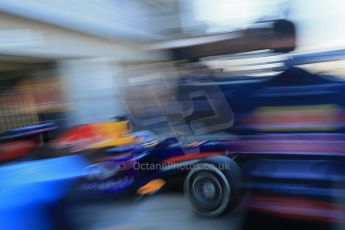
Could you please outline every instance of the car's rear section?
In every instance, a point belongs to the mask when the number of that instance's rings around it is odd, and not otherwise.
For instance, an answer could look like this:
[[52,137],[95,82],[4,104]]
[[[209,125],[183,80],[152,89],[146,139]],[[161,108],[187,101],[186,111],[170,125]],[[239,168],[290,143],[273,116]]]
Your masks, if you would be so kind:
[[[296,219],[319,221],[345,222],[345,202],[344,198],[345,178],[345,140],[344,136],[345,126],[344,82],[339,79],[311,74],[301,69],[291,68],[276,77],[252,84],[238,87],[229,99],[229,103],[236,114],[234,124],[228,131],[235,135],[236,139],[231,141],[231,145],[236,153],[233,169],[239,167],[244,176],[242,181],[247,192],[243,203],[251,210]],[[204,170],[203,177],[208,177],[207,186],[201,186],[200,193],[208,194],[222,187],[217,185],[223,183],[220,177],[213,187],[209,185],[214,177],[212,173],[221,172],[223,176],[229,173],[220,171],[218,166],[215,172],[208,168]],[[211,199],[204,195],[204,199],[200,199],[197,205],[193,205],[199,213],[212,216],[222,214],[222,212],[213,212],[207,202]],[[224,193],[231,193],[231,184],[235,179],[230,177],[225,180],[230,185],[230,189],[226,189]],[[193,180],[187,183],[189,196],[191,195],[190,190],[196,182]],[[230,210],[224,207],[223,212]],[[225,201],[230,206],[229,199]],[[194,203],[198,200],[195,195]],[[208,162],[213,165],[217,163]]]

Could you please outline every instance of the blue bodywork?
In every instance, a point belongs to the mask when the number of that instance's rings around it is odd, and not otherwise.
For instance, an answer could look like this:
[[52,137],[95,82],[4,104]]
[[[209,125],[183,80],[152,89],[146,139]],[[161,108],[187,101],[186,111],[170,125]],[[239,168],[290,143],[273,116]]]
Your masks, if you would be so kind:
[[23,162],[0,167],[0,179],[1,183],[0,192],[1,201],[0,206],[0,229],[54,229],[55,223],[52,222],[52,217],[49,212],[51,206],[58,202],[67,192],[72,181],[81,176],[83,169],[87,166],[87,162],[80,156],[69,156],[58,158]]

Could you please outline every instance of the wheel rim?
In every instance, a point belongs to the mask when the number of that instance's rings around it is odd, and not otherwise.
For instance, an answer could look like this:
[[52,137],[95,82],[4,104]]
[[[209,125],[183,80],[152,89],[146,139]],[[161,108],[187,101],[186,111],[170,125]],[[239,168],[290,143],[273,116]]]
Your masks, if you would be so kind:
[[[218,216],[223,213],[231,202],[231,188],[227,178],[225,176],[215,165],[207,163],[201,163],[190,172],[186,179],[185,184],[185,194],[191,204],[194,211],[199,214],[205,216],[213,217]],[[203,188],[199,189],[198,183],[205,184],[200,187],[206,187],[204,191]],[[203,180],[206,178],[211,179],[211,181],[207,180]],[[212,185],[208,184],[212,182]]]
[[215,184],[211,181],[207,179],[203,180],[205,181],[197,181],[199,182],[195,183],[195,187],[194,190],[197,190],[197,195],[198,195],[202,196],[200,197],[201,199],[210,200],[214,199],[216,194],[216,188]]
[[192,199],[195,200],[195,205],[203,208],[209,210],[216,209],[221,203],[223,195],[223,190],[221,185],[219,182],[218,178],[214,175],[210,173],[206,172],[200,172],[195,176],[193,184],[192,183],[191,189]]

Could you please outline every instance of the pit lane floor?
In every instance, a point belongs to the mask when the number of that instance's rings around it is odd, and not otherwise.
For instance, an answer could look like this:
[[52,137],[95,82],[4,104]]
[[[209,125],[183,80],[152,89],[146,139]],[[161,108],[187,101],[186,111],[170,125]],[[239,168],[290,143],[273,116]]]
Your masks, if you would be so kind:
[[194,229],[198,230],[215,229],[219,230],[226,229],[241,229],[242,214],[241,210],[236,210],[232,213],[218,218],[205,218],[195,215],[190,208],[182,193],[172,192],[168,193],[163,193],[144,198],[136,201],[132,199],[110,200],[105,200],[80,204],[70,209],[68,212],[73,229],[94,230],[94,229],[107,230],[158,230],[162,229],[169,230],[175,230]]

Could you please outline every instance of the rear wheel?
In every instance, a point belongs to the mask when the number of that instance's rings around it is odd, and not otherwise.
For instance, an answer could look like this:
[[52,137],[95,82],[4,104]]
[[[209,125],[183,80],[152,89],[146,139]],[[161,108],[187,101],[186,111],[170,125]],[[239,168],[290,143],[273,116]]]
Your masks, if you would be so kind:
[[194,211],[198,214],[211,217],[218,216],[231,210],[238,202],[242,194],[242,189],[243,179],[240,167],[231,159],[227,157],[220,156],[206,159],[201,161],[195,165],[188,175],[185,181],[185,193]]

